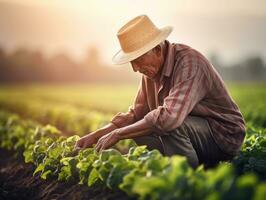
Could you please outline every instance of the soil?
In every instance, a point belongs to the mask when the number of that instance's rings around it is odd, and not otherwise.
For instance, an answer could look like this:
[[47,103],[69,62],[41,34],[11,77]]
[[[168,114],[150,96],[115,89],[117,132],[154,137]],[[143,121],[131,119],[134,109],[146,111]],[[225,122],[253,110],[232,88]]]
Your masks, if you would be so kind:
[[12,152],[0,148],[0,200],[25,200],[35,200],[39,199],[46,200],[79,200],[83,199],[100,200],[109,200],[113,199],[118,200],[131,200],[135,199],[128,196],[120,190],[111,190],[103,186],[97,186],[89,187],[85,185],[80,185],[76,183],[64,182],[60,182],[55,179],[45,180],[41,179],[39,175],[33,176],[34,168],[33,164],[28,164],[24,163],[23,158],[17,156]]

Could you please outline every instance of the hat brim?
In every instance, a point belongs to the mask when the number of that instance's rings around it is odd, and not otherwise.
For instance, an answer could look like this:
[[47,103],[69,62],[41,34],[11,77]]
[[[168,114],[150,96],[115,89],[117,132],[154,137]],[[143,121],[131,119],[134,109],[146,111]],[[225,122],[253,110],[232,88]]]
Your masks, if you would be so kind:
[[120,50],[113,56],[112,61],[114,64],[118,65],[127,63],[139,57],[147,52],[159,44],[167,38],[172,31],[174,29],[170,26],[166,26],[166,27],[160,29],[160,34],[147,44],[141,48],[135,51],[128,53],[126,53],[121,50]]

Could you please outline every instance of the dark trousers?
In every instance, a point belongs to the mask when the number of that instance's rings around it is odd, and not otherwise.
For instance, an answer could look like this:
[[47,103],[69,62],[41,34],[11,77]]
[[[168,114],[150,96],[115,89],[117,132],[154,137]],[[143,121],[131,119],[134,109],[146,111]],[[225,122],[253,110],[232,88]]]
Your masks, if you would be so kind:
[[184,156],[187,158],[189,164],[194,168],[203,163],[205,168],[215,167],[220,161],[229,161],[233,159],[234,155],[230,155],[222,151],[215,142],[212,135],[211,129],[207,120],[203,118],[189,115],[184,121],[183,124],[176,129],[168,132],[163,136],[159,136],[155,134],[134,138],[135,142],[139,145],[147,145],[148,150],[157,149],[164,155],[167,156],[171,156],[176,154]]

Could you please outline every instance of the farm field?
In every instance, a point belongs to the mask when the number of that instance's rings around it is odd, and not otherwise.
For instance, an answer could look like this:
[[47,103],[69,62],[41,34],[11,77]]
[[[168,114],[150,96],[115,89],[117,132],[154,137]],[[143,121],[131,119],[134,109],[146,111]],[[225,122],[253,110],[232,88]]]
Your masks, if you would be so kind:
[[[111,86],[99,85],[53,86],[44,85],[26,86],[0,86],[0,130],[1,166],[0,193],[1,197],[17,199],[16,193],[23,192],[33,198],[50,199],[54,198],[63,199],[72,198],[75,193],[79,195],[79,199],[135,199],[263,199],[266,195],[266,84],[260,84],[228,84],[230,93],[243,114],[247,124],[247,134],[240,155],[234,159],[232,163],[221,163],[217,168],[205,170],[202,166],[195,170],[191,169],[184,158],[176,156],[170,158],[164,157],[157,151],[149,151],[142,147],[138,147],[130,140],[121,141],[112,149],[104,151],[99,154],[91,148],[75,152],[74,147],[75,141],[81,136],[94,130],[106,124],[115,113],[122,111],[126,111],[133,101],[138,87],[137,85]],[[36,194],[28,188],[34,188],[43,192]],[[22,183],[28,187],[21,187]]]

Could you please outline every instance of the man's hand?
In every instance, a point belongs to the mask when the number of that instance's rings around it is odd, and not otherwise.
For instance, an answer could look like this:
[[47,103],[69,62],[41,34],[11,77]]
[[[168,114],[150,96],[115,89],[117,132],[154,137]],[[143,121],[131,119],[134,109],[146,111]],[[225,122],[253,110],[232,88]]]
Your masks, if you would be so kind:
[[118,128],[112,123],[110,123],[105,126],[99,129],[84,136],[79,140],[77,141],[75,145],[75,149],[78,149],[92,147],[92,145],[97,143],[98,139],[107,134]]
[[142,119],[133,124],[129,125],[125,127],[121,128],[116,127],[115,125],[111,123],[107,125],[103,128],[98,130],[83,137],[79,140],[76,143],[76,148],[83,148],[90,147],[94,144],[96,144],[95,148],[98,152],[99,151],[110,148],[112,146],[122,139],[127,139],[141,136],[148,135],[151,133],[151,129],[150,125],[146,123],[147,122],[143,119]]
[[118,132],[119,132],[119,129],[117,129],[101,137],[98,141],[95,147],[98,152],[111,147],[117,143],[120,139]]
[[98,139],[98,138],[95,133],[96,132],[91,132],[93,133],[90,133],[86,135],[81,138],[76,142],[75,147],[77,149],[81,148],[85,148],[92,147],[92,145],[97,143]]

